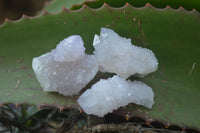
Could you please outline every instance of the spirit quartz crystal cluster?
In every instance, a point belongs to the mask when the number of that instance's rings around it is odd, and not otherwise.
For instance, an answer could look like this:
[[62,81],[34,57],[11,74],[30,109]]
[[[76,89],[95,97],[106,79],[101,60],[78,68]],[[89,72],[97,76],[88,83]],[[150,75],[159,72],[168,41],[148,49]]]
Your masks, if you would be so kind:
[[151,88],[145,84],[139,81],[133,81],[133,82],[129,80],[127,81],[124,79],[116,75],[116,76],[113,77],[106,80],[105,79],[101,79],[100,81],[93,85],[91,89],[89,89],[85,92],[79,97],[78,102],[82,107],[84,111],[88,114],[94,114],[101,117],[110,112],[111,113],[114,109],[118,109],[119,107],[124,106],[130,103],[134,103],[140,105],[142,105],[146,107],[151,108],[154,103],[153,96],[154,98],[154,94]]
[[93,114],[101,117],[108,113],[113,111],[113,110],[131,103],[142,105],[150,109],[154,103],[154,94],[151,88],[145,84],[139,81],[134,81],[126,80],[129,76],[134,75],[142,77],[157,70],[158,62],[152,51],[147,49],[132,45],[130,39],[123,38],[121,37],[111,29],[101,28],[100,36],[95,35],[93,45],[95,49],[94,55],[87,55],[81,37],[77,35],[74,35],[67,38],[60,42],[54,50],[39,57],[33,58],[32,66],[36,76],[40,83],[44,91],[57,92],[66,96],[70,96],[78,94],[80,90],[86,86],[94,77],[98,71],[116,73],[117,75],[108,79],[103,79],[99,81],[81,95],[78,100],[78,103],[87,114]]
[[122,38],[116,33],[113,30],[105,28],[102,28],[101,31],[100,36],[96,35],[95,36],[94,40],[93,45],[95,49],[94,53],[98,63],[100,64],[101,71],[104,72],[104,71],[118,74],[120,77],[127,78],[132,75],[137,75],[141,77],[142,77],[152,72],[156,71],[158,64],[157,60],[155,56],[151,50],[132,45],[131,43],[131,39]]
[[79,93],[79,91],[85,87],[94,77],[96,74],[98,70],[98,66],[96,61],[94,55],[89,55],[85,54],[85,49],[83,45],[83,42],[80,36],[74,35],[73,35],[62,41],[57,45],[56,49],[55,49],[50,52],[38,57],[34,58],[32,63],[32,67],[35,73],[36,77],[39,81],[44,91],[55,92],[57,92],[66,96],[71,96]]

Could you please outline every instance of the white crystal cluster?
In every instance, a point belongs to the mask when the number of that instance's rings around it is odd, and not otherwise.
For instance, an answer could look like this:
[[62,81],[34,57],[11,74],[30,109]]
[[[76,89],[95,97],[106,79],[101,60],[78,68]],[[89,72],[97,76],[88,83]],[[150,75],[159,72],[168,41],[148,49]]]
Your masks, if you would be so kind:
[[47,53],[39,57],[34,58],[32,64],[33,69],[35,73],[36,77],[40,83],[44,91],[54,92],[58,92],[66,96],[73,95],[77,94],[80,90],[86,86],[94,77],[96,74],[98,70],[98,66],[95,58],[94,55],[89,55],[85,54],[85,49],[83,45],[83,42],[80,36],[74,35],[73,35],[62,41],[57,45],[56,49],[52,50],[52,52]]
[[112,77],[106,80],[102,79],[91,87],[92,88],[87,90],[79,97],[78,102],[81,106],[84,111],[88,114],[94,114],[98,116],[102,117],[106,114],[113,111],[114,109],[118,109],[119,107],[124,106],[130,103],[134,103],[140,105],[142,105],[148,108],[151,108],[154,103],[154,94],[151,88],[145,84],[139,81],[127,81],[124,79],[117,76]]
[[92,86],[91,89],[86,90],[79,98],[78,102],[83,109],[88,114],[93,114],[101,117],[119,107],[124,106],[130,103],[141,105],[151,109],[154,102],[154,94],[151,88],[145,84],[139,81],[134,81],[126,80],[129,76],[134,75],[142,77],[157,70],[158,62],[155,56],[151,50],[132,45],[130,39],[123,38],[121,37],[111,29],[102,28],[100,35],[101,36],[95,35],[93,45],[95,49],[94,55],[88,55],[85,53],[85,49],[83,41],[81,37],[77,35],[70,36],[59,43],[55,49],[39,57],[33,58],[32,66],[36,76],[40,83],[44,91],[57,92],[66,96],[71,96],[79,93],[79,91],[87,85],[94,77],[98,71],[116,73],[117,75],[108,79],[102,79]]
[[94,53],[97,61],[100,65],[100,70],[104,72],[104,71],[118,74],[120,77],[127,78],[132,75],[136,75],[142,77],[152,72],[156,71],[156,70],[158,66],[158,62],[155,56],[151,50],[132,45],[131,43],[131,39],[122,38],[116,33],[113,30],[105,28],[101,28],[100,36],[96,35],[95,36],[94,40],[93,45],[95,49]]
[[134,75],[142,77],[152,72],[156,71],[158,66],[158,62],[155,56],[151,50],[132,45],[130,39],[123,38],[113,31],[113,30],[105,28],[101,28],[100,36],[95,35],[93,45],[95,49],[94,53],[97,61],[99,65],[99,70],[103,72],[108,72],[115,73],[120,76],[115,76],[106,80],[102,80],[99,81],[86,91],[79,97],[78,102],[84,111],[88,114],[93,114],[102,117],[106,114],[118,108],[126,105],[130,103],[134,103],[140,105],[142,105],[150,109],[154,103],[154,94],[151,88],[145,84],[139,81],[134,81],[126,80],[129,76]]

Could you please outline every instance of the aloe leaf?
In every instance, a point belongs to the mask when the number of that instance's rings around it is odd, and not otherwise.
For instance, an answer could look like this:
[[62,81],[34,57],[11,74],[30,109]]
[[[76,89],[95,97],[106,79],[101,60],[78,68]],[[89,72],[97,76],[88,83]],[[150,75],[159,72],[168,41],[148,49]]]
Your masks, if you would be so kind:
[[152,50],[158,58],[159,64],[158,70],[142,79],[147,84],[152,87],[155,93],[155,104],[151,110],[131,104],[114,112],[124,115],[127,119],[136,116],[141,116],[148,120],[162,120],[170,124],[174,124],[185,125],[194,127],[198,127],[200,122],[200,117],[199,113],[200,109],[200,64],[200,43],[200,15],[196,11],[188,12],[183,9],[175,10],[168,8],[162,10],[153,8],[150,5],[143,8],[134,8],[127,4],[122,8],[114,9],[105,5],[100,9],[90,9],[86,7],[74,12],[68,10],[64,10],[57,14],[48,14],[32,19],[25,17],[17,22],[11,22],[7,21],[0,29],[0,104],[10,103],[19,104],[25,103],[43,106],[55,106],[61,109],[69,107],[80,109],[76,101],[79,96],[71,97],[65,97],[56,93],[51,93],[43,92],[40,85],[34,75],[31,65],[33,57],[39,56],[55,48],[58,42],[70,35],[77,34],[81,35],[85,43],[86,52],[90,54],[93,52],[92,42],[95,33],[99,33],[101,27],[107,27],[113,29],[122,36],[127,38],[131,38],[134,44],[142,47],[146,47]]

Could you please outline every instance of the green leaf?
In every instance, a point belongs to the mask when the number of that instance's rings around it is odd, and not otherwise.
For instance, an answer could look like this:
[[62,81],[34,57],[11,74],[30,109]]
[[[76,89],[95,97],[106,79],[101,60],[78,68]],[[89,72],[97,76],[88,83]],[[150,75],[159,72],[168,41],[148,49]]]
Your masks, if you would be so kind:
[[138,46],[147,47],[153,51],[157,57],[159,62],[159,67],[157,71],[141,79],[150,86],[152,87],[155,93],[155,104],[151,110],[131,104],[114,112],[119,113],[129,118],[133,116],[141,116],[150,121],[153,119],[160,120],[170,123],[198,127],[200,122],[200,81],[199,83],[200,75],[200,25],[200,15],[195,12],[188,12],[183,9],[173,10],[169,8],[161,10],[155,9],[150,6],[142,8],[134,8],[128,5],[122,8],[115,9],[105,6],[97,10],[85,8],[78,11],[63,11],[57,14],[46,14],[43,16],[31,19],[29,18],[24,18],[18,22],[6,22],[0,29],[0,103],[11,103],[20,104],[25,103],[39,105],[49,105],[58,107],[62,109],[68,107],[80,108],[76,101],[77,97],[65,97],[56,93],[51,93],[43,92],[40,85],[34,75],[31,65],[33,57],[39,56],[55,48],[60,41],[70,35],[77,34],[81,35],[85,43],[86,52],[91,54],[94,49],[92,45],[94,34],[99,33],[101,27],[105,27],[114,29],[120,35],[127,38],[131,38],[133,43]]

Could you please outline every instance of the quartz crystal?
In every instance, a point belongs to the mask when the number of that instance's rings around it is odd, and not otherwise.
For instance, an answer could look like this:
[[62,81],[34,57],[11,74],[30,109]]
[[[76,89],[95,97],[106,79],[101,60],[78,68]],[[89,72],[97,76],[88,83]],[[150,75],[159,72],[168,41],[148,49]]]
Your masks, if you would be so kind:
[[87,114],[93,114],[102,117],[106,114],[113,111],[114,110],[126,105],[130,103],[134,103],[140,105],[142,105],[148,108],[152,108],[152,106],[154,103],[154,94],[151,88],[145,84],[140,81],[127,81],[124,79],[118,76],[114,76],[114,77],[107,79],[102,79],[92,86],[91,89],[86,90],[79,98],[78,101],[79,104],[82,108]]
[[132,75],[134,75],[142,77],[152,72],[156,71],[156,70],[158,66],[158,62],[154,54],[151,50],[144,48],[132,45],[131,43],[131,39],[128,39],[121,37],[116,33],[113,30],[105,28],[101,28],[100,36],[96,35],[95,35],[93,43],[93,45],[95,49],[94,53],[98,63],[100,64],[99,70],[103,72],[109,72],[118,74],[120,77],[127,78]]
[[79,59],[83,56],[85,55],[85,49],[84,44],[82,38],[78,35],[73,35],[61,41],[60,42],[57,46],[56,49],[52,50],[51,52],[54,60],[57,61],[61,62],[68,61],[66,62],[75,61]]
[[85,49],[83,45],[83,42],[80,36],[75,35],[67,38],[60,42],[55,49],[50,52],[40,56],[33,59],[32,66],[35,73],[36,77],[40,83],[44,91],[54,92],[58,92],[66,96],[71,96],[76,94],[82,89],[93,79],[96,74],[98,70],[98,66],[95,58],[94,55],[89,55],[85,54]]

